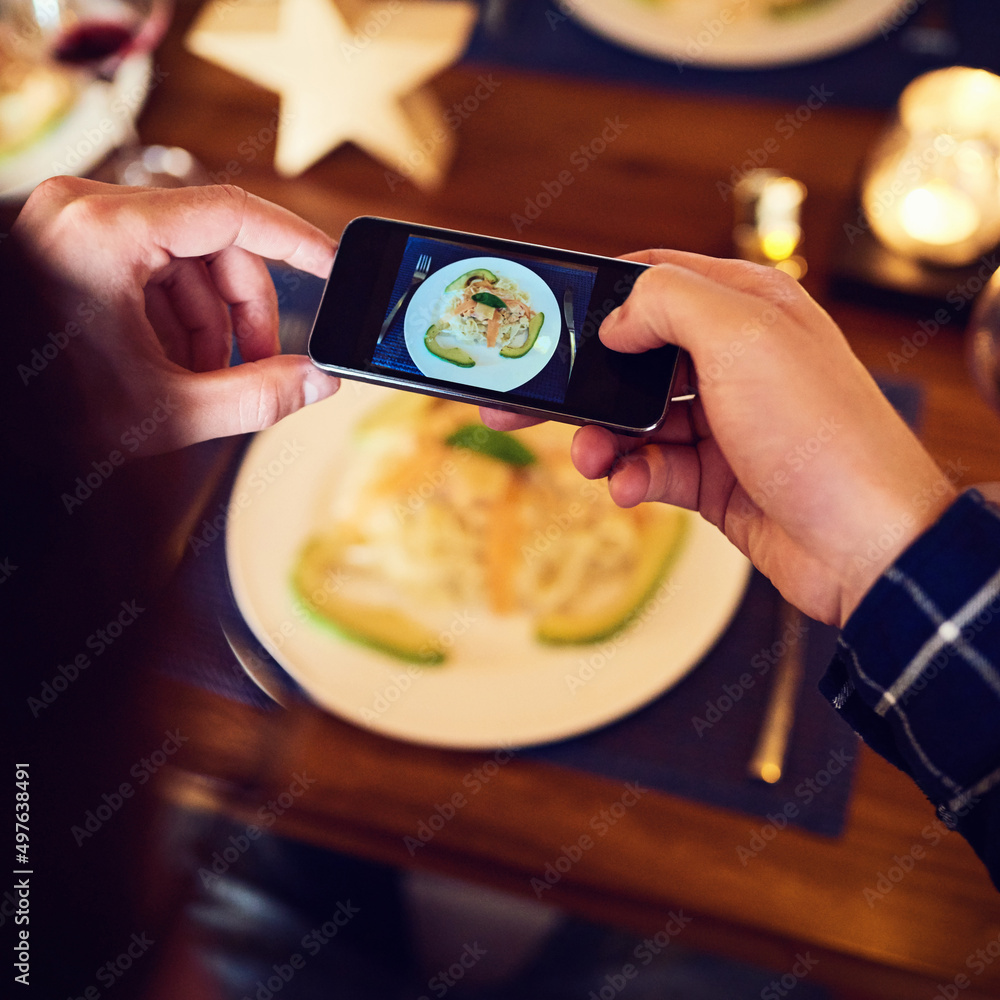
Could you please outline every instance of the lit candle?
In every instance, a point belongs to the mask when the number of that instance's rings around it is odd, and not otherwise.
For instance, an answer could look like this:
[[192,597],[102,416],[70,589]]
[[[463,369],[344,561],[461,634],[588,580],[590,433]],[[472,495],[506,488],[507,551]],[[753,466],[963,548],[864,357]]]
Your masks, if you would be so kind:
[[862,189],[862,203],[873,232],[885,244],[903,255],[947,266],[966,265],[1000,242],[1000,78],[983,70],[955,67],[926,74],[909,85],[900,98],[898,120],[874,152]]
[[745,176],[737,185],[735,201],[737,221],[734,230],[734,240],[742,257],[778,268],[798,279],[806,273],[806,262],[801,256],[795,255],[803,235],[799,221],[802,203],[806,195],[806,189],[799,181],[772,170],[756,170]]
[[911,190],[902,201],[901,212],[901,223],[904,230],[916,240],[935,246],[944,246],[961,243],[973,236],[981,224],[982,216],[975,203],[968,195],[939,179],[932,179],[925,185]]

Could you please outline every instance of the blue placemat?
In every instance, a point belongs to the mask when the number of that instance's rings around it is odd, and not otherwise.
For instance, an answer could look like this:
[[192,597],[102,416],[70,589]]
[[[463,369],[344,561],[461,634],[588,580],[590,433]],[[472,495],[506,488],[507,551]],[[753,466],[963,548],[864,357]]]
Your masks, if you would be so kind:
[[803,103],[814,94],[813,88],[824,88],[824,104],[883,108],[892,106],[907,83],[922,72],[956,64],[1000,71],[1000,6],[993,0],[912,0],[868,43],[827,58],[785,67],[745,70],[719,70],[647,57],[600,37],[572,19],[573,0],[512,0],[499,32],[490,31],[482,20],[470,40],[465,59],[475,65],[513,66],[521,69],[626,82],[690,92],[704,92]]
[[[278,705],[253,682],[230,648],[223,629],[224,623],[240,626],[254,654],[270,662],[270,656],[242,620],[232,598],[226,559],[226,518],[231,491],[246,447],[253,437],[248,435],[233,453],[224,473],[218,477],[211,494],[192,526],[181,563],[160,603],[160,627],[151,667],[163,674],[262,710],[274,710]],[[221,451],[229,445],[224,441],[212,441],[195,447],[201,450]],[[282,670],[282,681],[292,691],[295,687],[294,682]]]
[[[833,655],[838,630],[806,619],[800,629],[776,632],[780,597],[764,576],[754,572],[739,611],[717,644],[686,679],[648,706],[606,728],[566,741],[525,751],[524,756],[641,785],[761,816],[780,816],[812,832],[834,835],[842,831],[858,744],[856,736],[829,707],[815,686]],[[773,669],[787,644],[803,645],[805,670],[782,780],[773,786],[749,779],[746,770],[759,732],[771,686]],[[609,660],[602,669],[628,671],[629,662]]]
[[[432,260],[429,276],[443,267],[466,258],[485,256],[460,245],[438,240],[411,236],[407,242],[386,311],[386,317],[400,297],[409,289],[420,255],[427,254]],[[511,254],[503,254],[509,259],[530,269],[547,283],[559,302],[566,287],[572,288],[579,323],[583,321],[594,285],[594,274],[577,268],[565,267]],[[557,350],[541,372],[515,390],[518,394],[537,399],[559,401],[564,399],[569,376],[569,350]],[[374,349],[373,364],[408,374],[420,375],[405,344],[403,330],[406,305],[399,311],[381,343]],[[568,333],[560,320],[560,346],[565,347]]]

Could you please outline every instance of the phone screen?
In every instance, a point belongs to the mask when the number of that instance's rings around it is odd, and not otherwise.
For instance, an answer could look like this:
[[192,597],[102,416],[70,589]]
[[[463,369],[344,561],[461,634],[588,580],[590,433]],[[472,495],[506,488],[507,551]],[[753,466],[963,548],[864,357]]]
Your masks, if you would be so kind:
[[619,260],[373,218],[355,219],[344,232],[309,345],[315,363],[357,377],[526,412],[551,414],[572,422],[596,422],[635,431],[653,428],[663,417],[678,350],[670,346],[640,355],[624,355],[607,349],[596,336],[603,318],[624,301],[645,266]]

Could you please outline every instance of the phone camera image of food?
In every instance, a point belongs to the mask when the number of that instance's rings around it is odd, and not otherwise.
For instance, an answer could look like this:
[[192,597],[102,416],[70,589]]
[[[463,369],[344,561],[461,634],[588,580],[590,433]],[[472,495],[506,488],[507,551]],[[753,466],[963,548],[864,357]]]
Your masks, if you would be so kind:
[[413,372],[442,381],[505,392],[516,390],[558,402],[565,398],[572,375],[571,354],[554,288],[571,288],[585,308],[593,289],[596,267],[567,266],[551,260],[490,256],[472,253],[474,248],[422,237],[411,237],[405,249],[373,356],[374,364],[400,373]]
[[[540,644],[587,644],[606,640],[628,626],[642,611],[684,545],[687,514],[659,504],[625,510],[615,506],[603,485],[582,480],[569,459],[571,428],[547,423],[509,435],[482,426],[474,406],[400,392],[358,422],[356,461],[330,491],[317,524],[298,553],[293,573],[294,589],[318,624],[393,658],[428,665],[446,664],[455,648],[462,645],[462,621],[480,621],[485,615],[521,620]],[[460,302],[485,279],[475,279],[459,286]]]
[[441,318],[428,328],[425,341],[430,352],[463,367],[471,367],[476,363],[469,353],[460,347],[444,348],[438,343],[439,338],[451,337],[471,345],[483,345],[490,350],[497,349],[500,358],[517,359],[524,357],[535,345],[545,317],[543,312],[533,312],[527,298],[516,283],[485,268],[476,268],[461,275],[445,287],[446,300],[441,311]]

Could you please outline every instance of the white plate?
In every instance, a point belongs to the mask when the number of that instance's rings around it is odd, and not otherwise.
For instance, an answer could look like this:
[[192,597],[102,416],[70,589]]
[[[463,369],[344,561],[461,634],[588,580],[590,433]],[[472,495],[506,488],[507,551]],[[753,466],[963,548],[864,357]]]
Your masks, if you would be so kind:
[[816,59],[859,45],[878,34],[883,28],[896,26],[890,18],[907,0],[831,0],[815,9],[779,18],[759,15],[749,0],[722,0],[718,5],[709,0],[697,5],[684,0],[655,5],[634,0],[574,0],[565,8],[572,16],[606,38],[647,54],[684,64],[724,68],[764,68]]
[[[404,317],[404,340],[414,364],[425,376],[466,385],[503,391],[515,389],[541,372],[556,350],[561,330],[561,319],[555,295],[545,281],[528,267],[502,258],[474,257],[451,263],[430,275],[415,291]],[[424,340],[427,329],[438,319],[444,306],[445,288],[454,279],[476,268],[486,268],[515,282],[525,294],[533,311],[544,313],[544,321],[533,348],[520,358],[502,358],[498,350],[455,340],[477,362],[473,368],[462,368],[437,357],[427,349]]]
[[237,606],[264,647],[321,707],[359,725],[400,739],[452,748],[479,749],[536,744],[573,736],[613,721],[649,702],[681,679],[704,656],[727,625],[743,596],[749,573],[749,562],[715,529],[693,515],[684,551],[644,619],[614,640],[593,646],[545,647],[533,641],[528,622],[486,615],[472,621],[455,615],[460,641],[447,663],[438,667],[411,666],[345,641],[306,618],[292,595],[290,577],[296,554],[315,525],[318,503],[338,464],[350,461],[351,427],[361,415],[396,390],[345,381],[337,396],[305,408],[257,437],[247,453],[233,489],[227,538],[227,562]]

